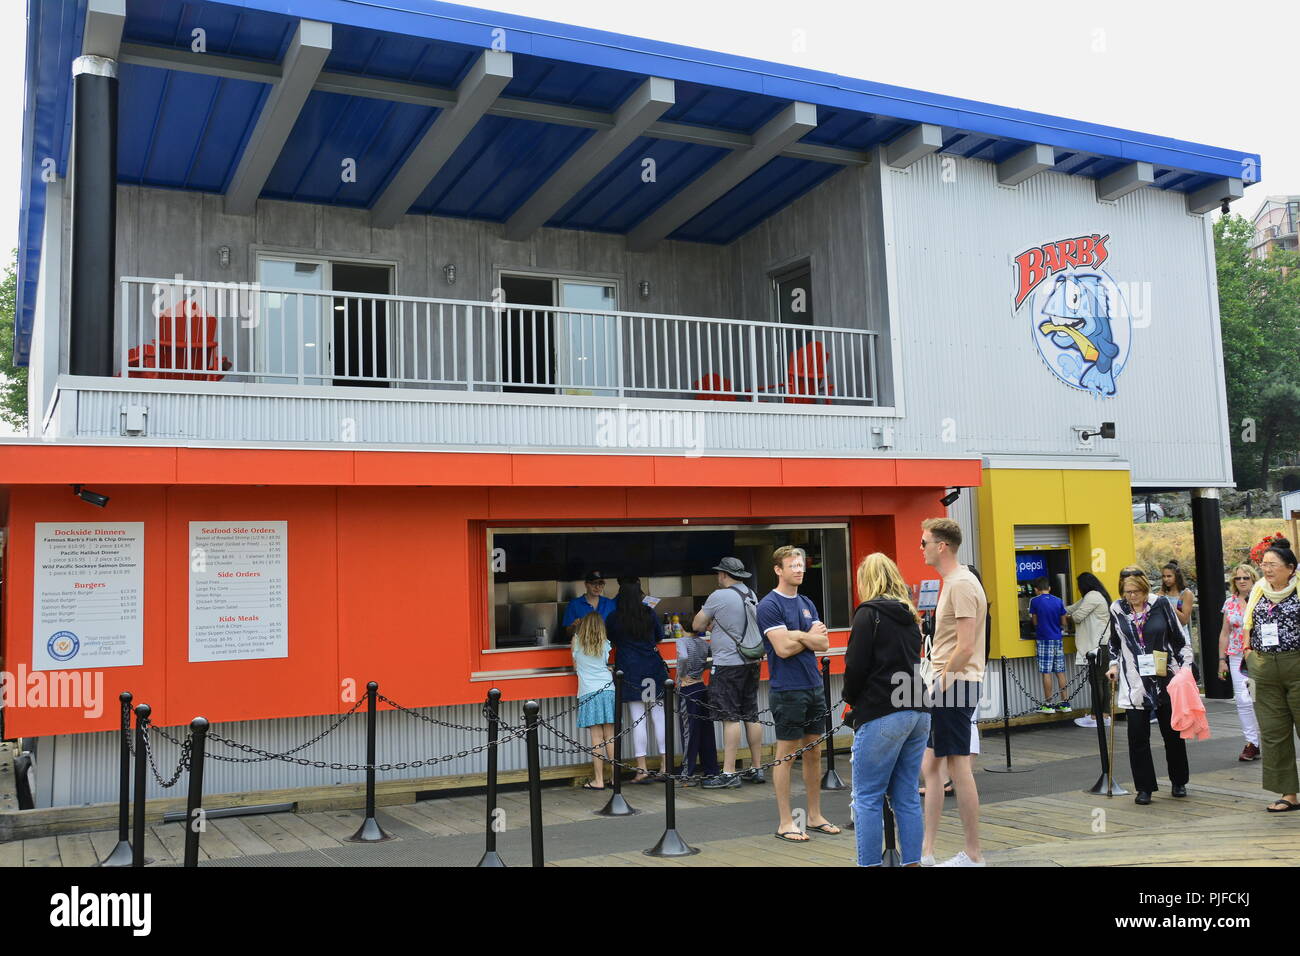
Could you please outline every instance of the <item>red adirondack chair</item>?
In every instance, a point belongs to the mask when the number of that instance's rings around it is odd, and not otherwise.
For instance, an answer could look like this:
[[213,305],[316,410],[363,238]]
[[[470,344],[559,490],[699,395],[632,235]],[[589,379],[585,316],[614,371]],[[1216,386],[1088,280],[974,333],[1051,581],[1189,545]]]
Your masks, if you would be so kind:
[[208,381],[219,381],[233,367],[229,359],[219,355],[217,337],[217,318],[204,313],[194,300],[185,300],[159,315],[157,338],[149,343],[129,350],[130,377]]

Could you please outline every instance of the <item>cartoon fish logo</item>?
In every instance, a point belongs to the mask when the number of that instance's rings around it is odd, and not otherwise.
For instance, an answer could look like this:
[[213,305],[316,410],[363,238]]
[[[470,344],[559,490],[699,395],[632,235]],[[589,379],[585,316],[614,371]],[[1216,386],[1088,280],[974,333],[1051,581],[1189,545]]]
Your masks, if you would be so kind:
[[1077,353],[1078,358],[1065,363],[1071,374],[1078,377],[1071,383],[1105,398],[1115,394],[1116,359],[1121,353],[1112,333],[1110,294],[1101,275],[1094,273],[1069,273],[1056,276],[1051,290],[1040,312],[1044,319],[1038,326],[1039,334],[1049,337],[1058,349]]

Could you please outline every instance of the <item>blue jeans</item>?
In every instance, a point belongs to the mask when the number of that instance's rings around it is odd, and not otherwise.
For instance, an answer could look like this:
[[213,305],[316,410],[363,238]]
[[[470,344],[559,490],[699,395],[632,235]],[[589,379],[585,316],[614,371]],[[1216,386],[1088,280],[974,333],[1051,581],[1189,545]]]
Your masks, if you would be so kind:
[[930,714],[922,711],[897,711],[864,723],[856,731],[852,748],[853,807],[859,866],[878,866],[882,863],[884,834],[883,819],[883,796],[888,793],[897,824],[899,849],[903,865],[919,863],[923,839],[923,818],[918,786],[919,773],[930,729]]

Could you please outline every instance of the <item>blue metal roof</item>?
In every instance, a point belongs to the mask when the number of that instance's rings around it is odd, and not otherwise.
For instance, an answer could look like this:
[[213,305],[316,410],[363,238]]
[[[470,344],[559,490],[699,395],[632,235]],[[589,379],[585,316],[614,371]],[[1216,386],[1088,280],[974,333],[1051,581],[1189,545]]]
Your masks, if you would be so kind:
[[[1055,148],[1055,172],[1097,178],[1136,160],[1155,165],[1155,188],[1189,191],[1222,177],[1240,177],[1247,162],[1260,174],[1256,155],[611,33],[426,0],[128,0],[123,42],[189,50],[194,27],[206,30],[207,52],[269,64],[280,63],[301,17],[333,23],[333,46],[324,70],[454,89],[501,29],[515,69],[503,97],[605,112],[613,112],[649,75],[674,80],[677,100],[660,121],[751,134],[796,99],[818,106],[818,125],[801,142],[861,151],[891,140],[919,122],[941,126],[945,153],[997,162],[1035,142]],[[263,83],[125,64],[120,67],[119,182],[222,193],[228,187],[270,87]],[[367,208],[373,204],[440,111],[436,108],[317,90],[311,93],[261,195],[272,198]],[[44,213],[41,158],[52,157],[61,176],[66,173],[70,127],[71,62],[80,51],[86,0],[28,0],[28,44],[16,353],[19,363],[27,362]],[[487,114],[410,208],[412,212],[504,222],[593,133],[586,128]],[[625,150],[548,221],[548,225],[620,234],[627,232],[729,152],[721,147],[644,136]],[[810,159],[779,156],[675,231],[672,239],[728,243],[842,168]],[[645,190],[639,175],[646,156],[657,161],[657,188]],[[338,172],[344,157],[357,160],[357,182],[343,182]]]

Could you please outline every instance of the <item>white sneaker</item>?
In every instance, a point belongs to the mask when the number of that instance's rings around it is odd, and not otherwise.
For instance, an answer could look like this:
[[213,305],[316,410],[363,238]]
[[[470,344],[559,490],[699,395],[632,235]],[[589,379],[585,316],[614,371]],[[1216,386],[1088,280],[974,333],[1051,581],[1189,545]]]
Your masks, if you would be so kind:
[[982,860],[978,861],[972,860],[964,851],[960,851],[956,856],[938,865],[940,867],[986,867],[986,862]]
[[[1095,719],[1091,714],[1087,716],[1075,719],[1074,722],[1077,726],[1085,728],[1097,728],[1097,723]],[[1111,719],[1108,715],[1105,719],[1105,724],[1108,728],[1111,724]]]
[[920,859],[920,865],[923,867],[933,867],[937,864],[934,855],[922,855]]

